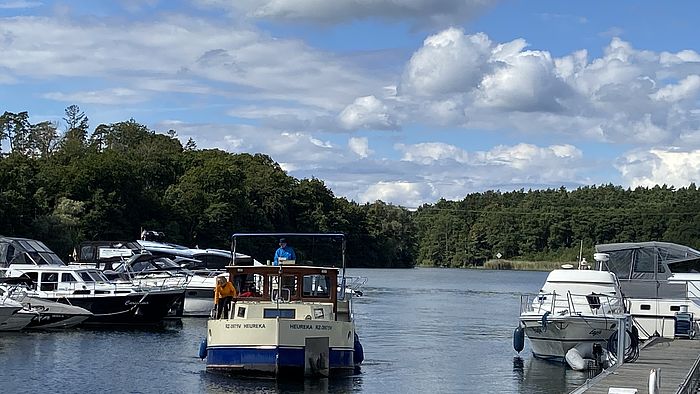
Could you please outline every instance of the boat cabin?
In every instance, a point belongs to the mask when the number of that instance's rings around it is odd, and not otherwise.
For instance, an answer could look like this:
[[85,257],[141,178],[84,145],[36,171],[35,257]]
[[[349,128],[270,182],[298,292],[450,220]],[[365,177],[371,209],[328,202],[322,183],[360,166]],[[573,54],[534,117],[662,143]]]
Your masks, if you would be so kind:
[[343,317],[349,313],[348,306],[341,302],[339,314],[338,285],[338,279],[339,269],[335,268],[300,266],[288,266],[228,266],[229,281],[234,284],[238,292],[238,297],[230,318],[278,318],[309,320],[313,319],[334,320],[338,319],[347,320],[349,316]]
[[42,242],[30,239],[22,238],[0,237],[0,268],[6,268],[12,264],[50,265],[56,265],[65,266],[65,263],[50,249]]
[[597,253],[603,253],[607,255],[607,261],[598,261],[598,269],[612,272],[616,275],[625,296],[635,298],[649,298],[653,299],[664,298],[687,298],[688,290],[686,282],[674,282],[673,277],[679,274],[700,272],[700,252],[686,246],[664,242],[640,242],[638,243],[621,243],[596,245],[595,249]]

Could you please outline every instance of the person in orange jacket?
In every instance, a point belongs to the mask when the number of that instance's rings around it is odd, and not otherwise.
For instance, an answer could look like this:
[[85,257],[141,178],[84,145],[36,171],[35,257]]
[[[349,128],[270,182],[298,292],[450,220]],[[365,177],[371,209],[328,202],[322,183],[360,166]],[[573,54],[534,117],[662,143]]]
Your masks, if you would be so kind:
[[229,314],[229,306],[233,298],[237,296],[237,292],[234,286],[225,277],[221,276],[217,278],[217,283],[214,294],[214,303],[217,311],[216,318],[219,319],[223,316],[228,318]]

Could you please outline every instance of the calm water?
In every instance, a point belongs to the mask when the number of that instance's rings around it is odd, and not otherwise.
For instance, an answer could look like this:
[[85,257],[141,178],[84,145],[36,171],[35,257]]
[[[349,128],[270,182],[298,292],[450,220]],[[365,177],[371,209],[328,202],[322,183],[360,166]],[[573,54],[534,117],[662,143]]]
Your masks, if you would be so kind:
[[183,326],[161,331],[72,330],[63,332],[0,333],[0,393],[70,392],[190,393],[351,392],[384,393],[438,392],[443,393],[566,393],[583,383],[588,376],[568,369],[561,365],[531,358],[528,345],[519,357],[512,348],[512,332],[518,322],[519,294],[537,292],[547,276],[542,272],[494,271],[439,269],[414,269],[410,270],[349,270],[349,274],[369,277],[364,296],[355,303],[356,325],[365,350],[365,359],[361,374],[350,378],[283,383],[272,380],[226,378],[204,372],[205,366],[196,356],[200,339],[205,335],[206,319],[183,319]]

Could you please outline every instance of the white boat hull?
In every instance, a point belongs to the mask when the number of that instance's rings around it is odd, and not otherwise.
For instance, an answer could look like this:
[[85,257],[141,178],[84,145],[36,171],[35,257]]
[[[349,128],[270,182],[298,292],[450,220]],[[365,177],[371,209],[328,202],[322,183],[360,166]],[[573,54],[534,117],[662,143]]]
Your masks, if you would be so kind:
[[0,331],[17,331],[21,330],[27,326],[37,314],[33,312],[23,311],[19,311],[11,316],[6,320],[0,324]]
[[311,320],[265,319],[223,319],[209,321],[207,343],[207,370],[231,373],[273,375],[306,375],[351,374],[355,372],[354,351],[354,326],[352,322]]
[[546,325],[542,325],[542,316],[525,317],[521,316],[520,321],[529,340],[533,354],[539,358],[563,360],[569,350],[581,343],[590,344],[591,349],[596,342],[606,348],[608,339],[617,331],[618,322],[614,319],[602,317],[584,316],[548,317]]
[[[191,295],[186,295],[184,301],[183,316],[198,317],[209,317],[214,305],[213,300],[213,295],[204,297],[199,297]],[[191,290],[188,290],[187,293],[191,293]],[[213,290],[208,291],[213,293]]]
[[596,343],[600,344],[605,348],[611,335],[617,332],[618,321],[609,317],[582,316],[548,317],[546,325],[542,325],[542,316],[525,317],[521,316],[520,321],[524,328],[525,334],[530,341],[531,352],[537,357],[542,358],[563,360],[569,350],[581,343],[590,344],[590,348]]

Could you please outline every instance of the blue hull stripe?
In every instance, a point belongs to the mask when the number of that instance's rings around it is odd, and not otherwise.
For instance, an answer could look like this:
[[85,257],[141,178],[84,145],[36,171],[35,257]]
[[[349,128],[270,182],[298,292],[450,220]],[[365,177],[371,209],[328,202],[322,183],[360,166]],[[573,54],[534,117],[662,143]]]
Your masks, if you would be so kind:
[[[279,367],[305,367],[305,351],[303,347],[297,348],[288,348],[280,347],[267,349],[228,347],[208,347],[207,352],[207,365],[211,365],[219,367],[228,365],[233,366],[245,366],[246,368],[265,367],[275,367],[279,355]],[[331,349],[329,351],[329,364],[330,368],[353,368],[353,350],[349,349]]]

